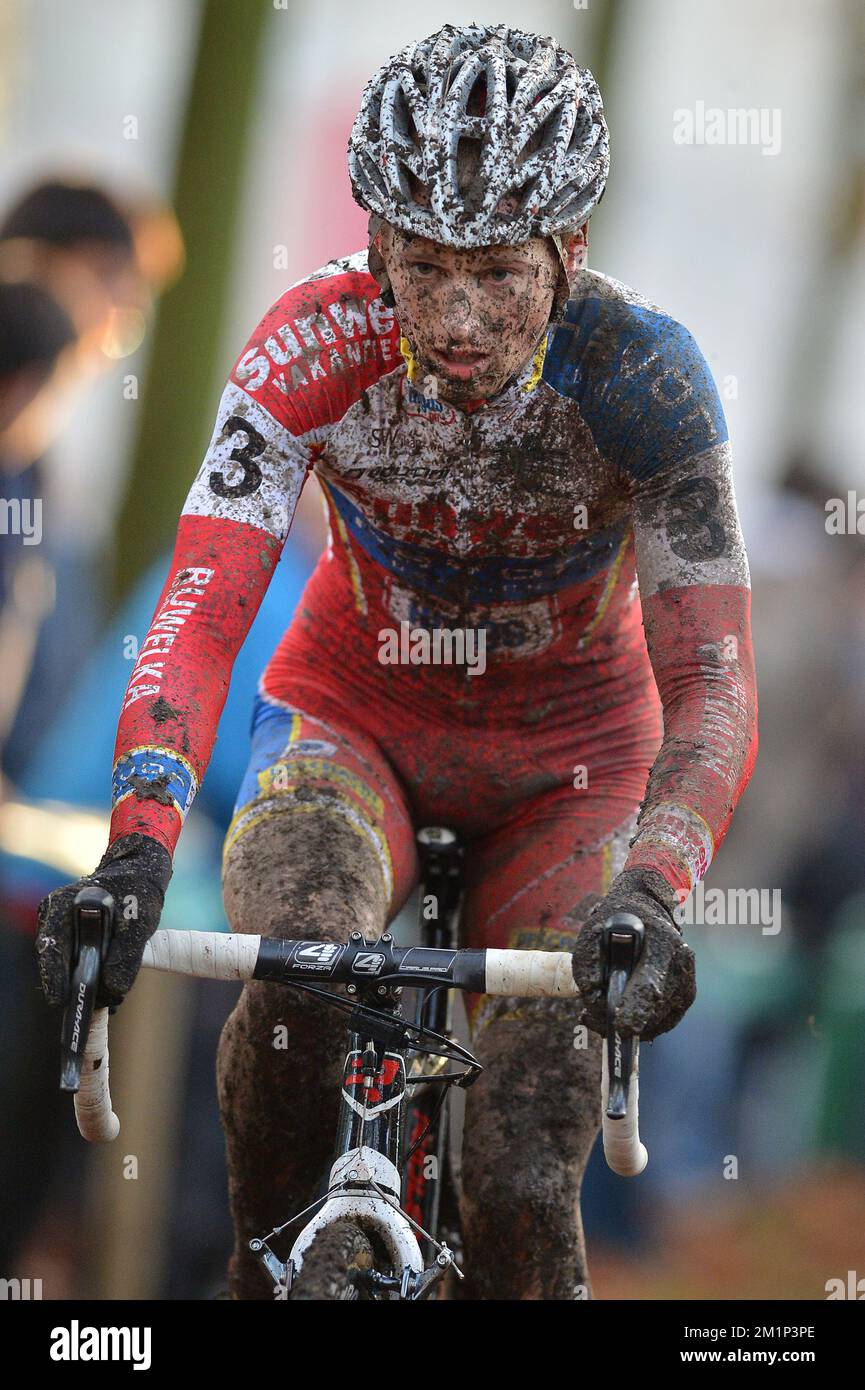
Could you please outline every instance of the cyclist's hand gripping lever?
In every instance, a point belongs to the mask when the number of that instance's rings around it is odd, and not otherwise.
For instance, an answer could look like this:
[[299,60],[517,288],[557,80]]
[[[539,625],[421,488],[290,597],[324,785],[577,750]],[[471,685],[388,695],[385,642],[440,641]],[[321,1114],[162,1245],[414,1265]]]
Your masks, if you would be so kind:
[[107,1008],[95,1009],[101,970],[108,951],[114,912],[114,901],[109,893],[95,885],[83,888],[76,896],[73,906],[73,943],[70,999],[64,1011],[61,1038],[61,1090],[75,1094],[76,1119],[84,1137],[96,1141],[112,1140],[119,1131],[119,1121],[112,1111],[108,1091]]
[[603,1126],[604,1151],[609,1166],[620,1175],[631,1176],[642,1172],[648,1160],[647,1150],[640,1141],[638,1129],[638,1080],[639,1040],[635,1037],[623,1039],[615,1028],[615,1017],[629,980],[642,951],[645,929],[639,918],[628,912],[616,912],[603,926],[604,976],[606,992],[607,1028],[604,1046],[602,1088],[604,1109]]

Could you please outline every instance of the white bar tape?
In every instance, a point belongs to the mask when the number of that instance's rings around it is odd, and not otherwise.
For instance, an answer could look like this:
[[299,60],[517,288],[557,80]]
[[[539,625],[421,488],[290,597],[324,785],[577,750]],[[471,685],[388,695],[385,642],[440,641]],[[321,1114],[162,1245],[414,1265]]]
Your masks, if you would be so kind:
[[116,1138],[120,1130],[120,1122],[112,1107],[109,1088],[108,1025],[108,1008],[94,1010],[84,1054],[79,1091],[74,1098],[74,1107],[79,1131],[87,1141],[97,1143],[110,1142]]
[[486,952],[486,993],[497,996],[518,996],[526,998],[545,997],[576,997],[579,993],[573,977],[571,953],[566,952],[549,952],[533,950],[507,950],[488,948]]
[[252,978],[262,938],[258,935],[232,934],[192,931],[180,931],[160,929],[153,933],[146,945],[142,962],[144,966],[167,972],[223,980],[246,980]]
[[636,1176],[644,1170],[648,1162],[648,1151],[639,1138],[638,1121],[639,1086],[638,1082],[639,1044],[635,1046],[633,1069],[629,1089],[627,1113],[621,1120],[609,1119],[606,1114],[609,1091],[609,1074],[606,1041],[603,1045],[602,1081],[603,1146],[607,1165],[620,1176]]

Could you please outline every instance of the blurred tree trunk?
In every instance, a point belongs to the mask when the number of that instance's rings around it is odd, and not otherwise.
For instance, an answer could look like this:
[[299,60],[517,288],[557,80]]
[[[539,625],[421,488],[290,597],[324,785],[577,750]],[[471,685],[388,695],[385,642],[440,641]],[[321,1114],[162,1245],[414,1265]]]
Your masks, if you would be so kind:
[[200,32],[188,102],[181,136],[173,202],[186,243],[187,269],[178,284],[167,293],[158,311],[132,469],[119,521],[115,569],[115,596],[124,594],[170,540],[194,471],[200,462],[212,427],[213,389],[233,267],[237,213],[242,192],[249,135],[257,109],[257,80],[263,52],[262,35],[273,10],[270,0],[203,0]]
[[841,6],[837,78],[829,95],[834,99],[833,118],[827,124],[824,152],[833,173],[827,197],[814,206],[803,203],[802,217],[818,218],[823,229],[823,254],[817,257],[809,277],[803,276],[798,295],[799,332],[793,333],[788,368],[788,388],[785,394],[787,461],[803,459],[818,470],[831,485],[849,485],[836,475],[836,459],[827,455],[820,439],[830,407],[839,336],[849,315],[847,303],[865,230],[865,8],[860,0],[844,0]]
[[627,0],[594,0],[584,11],[576,10],[578,17],[591,15],[587,44],[582,42],[583,29],[581,22],[576,25],[577,39],[574,45],[574,56],[580,65],[589,67],[598,84],[603,98],[609,98],[607,90],[615,60],[619,37],[629,18],[633,18]]
[[[611,118],[611,105],[612,85],[620,39],[628,24],[633,22],[634,14],[629,0],[587,0],[584,6],[574,5],[575,17],[570,31],[560,40],[573,54],[579,65],[590,69],[599,87],[605,107],[605,115],[609,125]],[[589,266],[599,262],[598,251],[603,246],[603,203],[591,220],[589,244]],[[615,162],[615,141],[611,131],[611,143]]]

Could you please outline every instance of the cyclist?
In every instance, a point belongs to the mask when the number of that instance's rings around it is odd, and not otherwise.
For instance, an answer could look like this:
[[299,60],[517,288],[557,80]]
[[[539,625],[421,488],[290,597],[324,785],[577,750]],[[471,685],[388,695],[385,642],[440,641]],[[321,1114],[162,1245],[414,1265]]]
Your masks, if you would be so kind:
[[[91,879],[138,902],[138,919],[119,922],[105,972],[106,999],[128,991],[164,899],[175,842],[208,760],[233,660],[269,580],[306,475],[314,470],[327,502],[332,539],[261,682],[253,723],[253,754],[224,847],[224,898],[232,930],[306,938],[380,932],[410,894],[416,870],[415,828],[447,823],[467,839],[466,945],[571,948],[584,1011],[560,1002],[482,1002],[473,1011],[475,1048],[490,1072],[468,1097],[463,1163],[466,1258],[470,1298],[570,1299],[589,1286],[578,1203],[581,1177],[599,1126],[600,925],[614,907],[634,911],[646,922],[646,947],[617,1018],[623,1033],[651,1038],[675,1026],[694,998],[693,957],[673,919],[677,903],[707,869],[754,763],[756,740],[747,565],[735,509],[726,423],[707,365],[686,329],[625,286],[586,267],[587,223],[608,175],[608,136],[596,82],[554,41],[500,26],[447,27],[388,61],[366,87],[348,147],[353,194],[370,213],[369,251],[333,262],[284,293],[242,351],[221,401],[213,437],[184,509],[171,571],[125,695],[117,741],[110,847]],[[270,1296],[246,1243],[311,1200],[328,1162],[335,1120],[341,1027],[319,1002],[258,983],[247,986],[223,1033],[217,1070],[237,1240],[229,1277],[235,1298]],[[72,884],[41,905],[40,959],[48,997],[63,997]]]

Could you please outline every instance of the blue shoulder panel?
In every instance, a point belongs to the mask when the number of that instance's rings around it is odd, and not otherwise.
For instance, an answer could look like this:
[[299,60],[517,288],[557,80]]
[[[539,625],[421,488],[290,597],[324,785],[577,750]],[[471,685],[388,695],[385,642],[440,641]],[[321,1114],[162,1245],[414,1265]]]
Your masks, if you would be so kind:
[[691,334],[679,323],[656,309],[591,292],[585,297],[572,300],[548,347],[542,377],[552,389],[576,402],[600,452],[622,472],[638,482],[728,439],[723,409],[710,370]]

